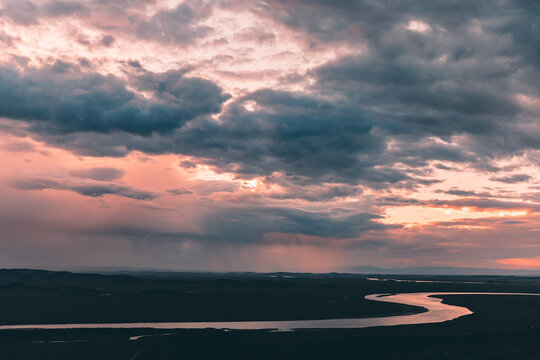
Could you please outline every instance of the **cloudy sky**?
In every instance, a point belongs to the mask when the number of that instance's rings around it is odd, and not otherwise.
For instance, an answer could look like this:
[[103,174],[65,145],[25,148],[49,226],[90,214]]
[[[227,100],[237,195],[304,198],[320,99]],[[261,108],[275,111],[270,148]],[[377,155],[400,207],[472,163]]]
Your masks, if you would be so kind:
[[356,266],[402,267],[439,266],[540,269],[540,3],[527,0],[429,1],[269,0],[179,1],[171,0],[0,0],[0,267],[111,266],[184,270],[349,271]]

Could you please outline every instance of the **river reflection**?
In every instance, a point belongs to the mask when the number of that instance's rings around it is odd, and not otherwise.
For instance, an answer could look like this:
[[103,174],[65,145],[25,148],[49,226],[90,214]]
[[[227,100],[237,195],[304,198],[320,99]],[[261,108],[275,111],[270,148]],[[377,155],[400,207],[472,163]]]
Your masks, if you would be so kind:
[[167,329],[203,329],[207,328],[218,329],[252,330],[269,329],[280,331],[290,331],[298,329],[362,328],[382,326],[388,326],[437,323],[451,320],[473,313],[468,308],[458,306],[443,304],[441,299],[433,296],[452,295],[507,295],[536,296],[540,294],[524,293],[498,293],[476,292],[428,292],[424,293],[376,294],[364,296],[369,300],[403,304],[421,307],[428,310],[419,314],[365,318],[332,319],[312,320],[272,321],[243,321],[221,322],[157,322],[123,323],[69,324],[1,325],[0,330],[17,329],[81,329],[104,328],[144,328]]

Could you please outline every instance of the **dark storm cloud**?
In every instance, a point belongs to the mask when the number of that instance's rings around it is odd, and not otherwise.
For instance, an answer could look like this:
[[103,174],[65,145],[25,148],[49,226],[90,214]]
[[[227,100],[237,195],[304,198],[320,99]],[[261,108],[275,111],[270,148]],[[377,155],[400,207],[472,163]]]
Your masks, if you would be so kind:
[[[278,1],[268,0],[265,9],[269,16],[295,30],[299,30],[318,40],[328,42],[354,38],[362,38],[363,34],[383,27],[390,22],[395,15],[393,11],[388,11],[383,4],[373,1],[334,1],[330,2],[324,1]],[[360,31],[349,26],[360,21],[365,25]],[[324,21],[321,21],[321,16],[324,16]]]
[[532,177],[530,175],[524,174],[516,174],[512,175],[499,177],[491,177],[490,180],[504,183],[511,184],[529,181]]
[[451,170],[454,168],[445,165],[441,163],[438,163],[434,165],[435,168],[443,170]]
[[193,77],[184,77],[189,69],[172,70],[161,73],[156,73],[139,69],[137,75],[132,77],[132,84],[141,90],[152,92],[156,98],[189,109],[191,119],[199,115],[211,114],[220,112],[222,103],[231,96],[223,93],[221,89],[212,82],[204,79]]
[[112,45],[115,41],[115,40],[114,36],[110,35],[106,35],[102,37],[101,41],[100,41],[103,46],[108,47]]
[[192,191],[189,190],[184,188],[175,188],[173,189],[167,189],[166,192],[171,195],[177,195],[175,196],[181,195],[192,194]]
[[149,154],[173,153],[173,144],[170,137],[162,136],[154,133],[150,136],[143,136],[135,135],[125,132],[99,133],[93,132],[62,134],[54,134],[42,132],[34,135],[42,141],[67,149],[79,155],[100,157],[104,156],[119,157],[125,156],[132,151],[140,151]]
[[[540,76],[537,69],[527,65],[539,63],[538,29],[530,25],[540,22],[540,4],[518,1],[478,2],[433,1],[426,5],[408,1],[362,1],[332,2],[292,0],[288,1],[270,1],[265,10],[270,16],[297,31],[304,32],[309,39],[330,43],[346,41],[353,46],[366,46],[360,54],[343,57],[314,70],[313,74],[317,80],[317,89],[330,95],[340,93],[363,109],[364,116],[372,118],[383,132],[391,136],[407,137],[411,141],[426,136],[446,138],[453,135],[464,134],[476,137],[477,142],[467,150],[481,157],[500,156],[520,152],[529,147],[536,148],[540,146],[531,133],[520,130],[515,124],[531,122],[526,116],[526,111],[517,104],[514,97],[517,92],[537,97],[540,90],[538,83],[529,80]],[[424,33],[407,30],[408,21],[421,21],[428,27]],[[462,157],[451,161],[472,161]]]
[[298,185],[293,182],[281,182],[280,184],[286,191],[270,195],[273,199],[301,199],[313,202],[329,201],[340,198],[351,197],[357,196],[362,194],[362,189],[356,186],[344,185],[339,186],[337,185],[320,185],[322,186],[314,185],[313,186],[307,185]]
[[381,197],[376,200],[376,204],[381,207],[386,206],[400,206],[419,205],[417,206],[425,205],[425,202],[420,200],[398,196],[392,196],[390,197]]
[[[154,154],[175,153],[190,155],[220,171],[233,172],[245,177],[283,174],[296,184],[341,183],[351,185],[362,183],[375,188],[416,186],[436,182],[425,168],[433,161],[463,163],[497,172],[501,170],[490,164],[491,160],[540,147],[534,115],[516,101],[516,93],[537,98],[540,93],[538,61],[538,30],[527,25],[538,23],[539,7],[525,2],[489,1],[434,1],[424,4],[408,1],[341,1],[333,2],[292,0],[288,1],[269,1],[257,7],[257,15],[273,19],[285,25],[296,34],[302,33],[311,45],[331,48],[336,41],[359,51],[333,60],[308,72],[313,84],[305,91],[283,91],[262,89],[234,100],[217,120],[207,115],[219,113],[227,96],[214,84],[204,79],[186,77],[187,68],[158,74],[146,71],[137,60],[131,60],[128,81],[82,72],[63,62],[25,76],[7,68],[0,73],[0,94],[7,100],[0,105],[0,115],[30,122],[40,139],[82,154],[100,156],[123,156],[133,150]],[[212,6],[198,2],[190,2],[155,13],[151,18],[134,20],[138,35],[150,41],[186,45],[207,34],[211,29],[198,26],[198,20],[211,16]],[[236,34],[244,41],[270,41],[271,33],[249,28]],[[152,94],[154,99],[145,99],[126,89],[128,85]],[[424,33],[407,29],[410,20],[425,23]],[[462,143],[451,143],[459,135]],[[255,104],[250,112],[244,105]]]
[[112,194],[138,200],[151,200],[155,198],[157,194],[132,188],[128,186],[113,185],[115,184],[106,185],[96,184],[94,185],[77,185],[67,189],[69,189],[82,195],[94,197],[100,197],[108,194]]
[[[500,1],[481,0],[472,2],[464,1],[436,0],[426,3],[408,0],[393,1],[389,0],[345,0],[341,1],[307,0],[266,0],[267,6],[259,8],[269,16],[295,30],[303,32],[315,40],[330,42],[352,41],[357,43],[367,41],[372,45],[389,41],[388,32],[397,25],[407,24],[408,20],[420,20],[447,29],[458,30],[472,20],[495,20],[490,25],[504,35],[510,30],[515,32],[514,40],[521,40],[531,47],[526,34],[533,35],[525,31],[517,31],[517,29],[532,30],[529,26],[539,13],[539,4],[528,0]],[[455,53],[456,57],[462,57],[473,52],[466,39]],[[508,17],[501,17],[501,11],[507,11]],[[324,14],[324,21],[320,20]]]
[[79,169],[74,169],[69,171],[69,175],[80,178],[84,178],[102,181],[108,181],[115,180],[120,178],[124,175],[124,171],[120,169],[116,168],[108,167],[93,167],[95,168]]
[[[31,123],[35,132],[58,134],[66,134],[80,132],[108,133],[118,131],[146,136],[156,133],[168,133],[196,117],[218,112],[223,101],[227,98],[218,87],[209,81],[196,78],[184,79],[181,74],[171,71],[165,74],[151,74],[160,78],[151,83],[157,86],[155,99],[145,99],[127,89],[127,85],[123,80],[110,76],[83,72],[71,63],[57,62],[54,65],[38,69],[29,69],[23,74],[9,68],[0,68],[0,116],[21,120]],[[141,84],[146,84],[151,80],[141,79]]]
[[[420,135],[411,142],[413,135],[405,134],[403,139],[397,141],[397,137],[384,134],[383,123],[369,111],[365,112],[355,101],[346,101],[329,100],[322,96],[271,90],[257,91],[230,104],[225,113],[220,116],[220,123],[207,118],[191,123],[189,127],[180,129],[175,134],[174,151],[199,157],[209,164],[223,170],[232,171],[248,176],[264,175],[269,176],[276,172],[284,173],[297,183],[324,182],[338,182],[350,184],[365,183],[378,188],[394,185],[409,187],[419,184],[428,184],[438,181],[429,177],[430,173],[413,169],[401,170],[394,167],[397,162],[417,167],[426,166],[429,160],[443,160],[462,162],[473,161],[477,158],[466,149],[445,143],[423,142]],[[255,111],[246,110],[245,104],[255,104]],[[386,145],[391,139],[394,143],[390,151]]]
[[202,245],[233,244],[239,245],[266,242],[294,243],[299,241],[297,235],[313,236],[308,241],[315,245],[328,244],[329,239],[339,240],[354,238],[371,231],[399,228],[399,225],[386,225],[376,221],[382,218],[378,215],[367,213],[350,213],[340,214],[339,209],[318,212],[282,207],[248,205],[241,207],[233,207],[225,205],[218,208],[214,206],[196,220],[198,231],[187,231],[161,222],[149,214],[147,220],[143,215],[137,222],[133,222],[131,218],[114,218],[97,226],[76,228],[76,233],[125,237],[135,242],[144,241],[168,240],[177,242],[188,241],[196,241]]
[[360,213],[344,216],[337,216],[331,212],[313,212],[290,208],[276,207],[246,207],[244,208],[228,208],[215,211],[207,215],[200,225],[204,232],[200,234],[186,234],[182,236],[203,241],[224,241],[238,243],[260,242],[265,234],[277,233],[286,234],[299,234],[340,239],[356,237],[367,231],[374,230],[380,230],[395,227],[382,224],[374,221],[382,217],[367,213]]
[[509,52],[511,54],[519,54],[525,64],[533,66],[540,70],[540,28],[537,26],[540,21],[540,3],[535,1],[519,0],[509,2],[509,7],[514,10],[517,16],[510,17],[501,22],[495,22],[490,28],[496,33],[502,36],[510,36],[512,40],[512,47]]
[[120,185],[109,183],[78,183],[70,184],[66,182],[49,178],[33,178],[29,179],[11,181],[10,185],[19,190],[44,190],[48,189],[59,190],[67,190],[72,191],[84,196],[96,197],[100,197],[111,194],[137,200],[153,200],[157,195],[153,193],[133,188],[129,186]]
[[253,234],[250,238],[257,238],[256,233],[262,234],[271,232],[296,233],[325,237],[346,238],[355,237],[366,231],[386,228],[387,226],[374,221],[382,217],[373,214],[363,213],[340,217],[334,217],[326,212],[321,213],[311,212],[296,209],[280,208],[267,208],[255,209],[245,209],[238,212],[227,212],[207,221],[208,228],[217,230],[223,225],[226,233],[235,234],[241,234],[246,229]]
[[[383,152],[385,139],[371,133],[372,123],[362,115],[360,109],[327,101],[321,98],[295,93],[270,90],[260,90],[230,105],[219,123],[211,119],[202,120],[178,131],[175,136],[175,151],[205,158],[211,164],[223,169],[234,168],[236,172],[251,175],[269,175],[277,171],[293,176],[298,175],[308,179],[353,182],[360,178],[376,182],[394,182],[410,179],[407,175],[397,170],[383,167],[375,169],[374,165],[381,165],[377,161],[377,156]],[[257,103],[257,110],[252,112],[245,108],[244,104],[251,101]]]
[[[323,66],[315,71],[321,88],[328,93],[341,93],[364,108],[365,115],[372,118],[382,133],[403,141],[396,151],[402,155],[411,154],[407,162],[416,160],[416,167],[426,160],[446,160],[456,162],[474,161],[478,158],[493,153],[491,143],[498,138],[506,146],[497,148],[497,152],[516,150],[514,146],[508,148],[509,141],[502,140],[506,134],[515,133],[511,124],[519,119],[518,108],[513,97],[508,83],[512,76],[512,69],[501,69],[505,74],[489,74],[490,70],[481,70],[485,66],[495,72],[491,65],[498,66],[493,60],[481,59],[463,64],[441,63],[412,54],[407,54],[406,48],[400,57],[387,59],[380,49],[375,49],[373,53],[345,58]],[[419,139],[432,136],[448,141],[452,135],[466,134],[477,137],[478,141],[476,148],[462,148],[439,144],[420,144]],[[521,146],[513,140],[514,145]]]
[[397,136],[394,144],[393,149],[386,152],[385,157],[388,161],[400,162],[405,163],[411,166],[421,167],[426,165],[426,162],[433,160],[438,160],[454,162],[458,163],[463,162],[473,162],[478,159],[475,155],[470,153],[468,149],[453,145],[444,143],[439,143],[428,141],[421,141],[420,139],[416,142],[411,142],[410,135],[405,135],[405,139],[401,141],[397,141]]
[[[531,122],[526,111],[516,102],[515,93],[540,94],[539,84],[524,83],[520,80],[540,76],[536,70],[523,66],[534,53],[515,46],[512,24],[533,19],[535,7],[526,10],[521,3],[491,2],[468,3],[440,1],[424,6],[409,2],[320,2],[289,1],[268,3],[266,13],[295,30],[305,31],[308,37],[326,42],[347,41],[355,46],[366,45],[366,49],[359,54],[345,56],[313,70],[310,74],[316,81],[310,89],[310,94],[261,90],[235,102],[221,118],[222,122],[202,121],[187,129],[180,130],[176,137],[175,151],[198,156],[221,169],[252,175],[268,175],[277,170],[291,176],[312,178],[317,181],[382,183],[430,183],[430,179],[414,177],[414,171],[398,170],[393,165],[400,163],[419,169],[434,160],[489,166],[490,159],[522,152],[527,149],[540,147],[540,143],[517,125]],[[428,31],[421,33],[405,29],[409,21],[425,21]],[[449,143],[454,135],[463,135],[475,139],[466,146]],[[254,111],[246,111],[241,104],[253,100],[257,105]],[[498,10],[512,9],[511,19],[499,15]],[[393,143],[390,149],[385,148],[389,140]]]
[[485,192],[483,193],[479,193],[475,191],[456,189],[452,189],[448,190],[438,190],[434,191],[437,193],[441,193],[458,196],[465,196],[470,197],[474,196],[491,197],[496,197],[496,195],[493,195]]
[[[442,127],[440,135],[444,135],[446,131],[466,130],[471,132],[484,130],[483,126],[490,125],[481,115],[499,115],[510,116],[515,114],[518,109],[513,99],[508,98],[509,77],[516,69],[506,65],[497,65],[493,60],[487,70],[483,68],[486,64],[473,61],[468,64],[443,63],[412,54],[402,54],[403,57],[385,59],[380,50],[370,50],[374,53],[356,56],[350,56],[325,65],[315,71],[320,85],[329,89],[353,95],[349,90],[364,90],[356,94],[360,100],[384,104],[389,108],[407,105],[413,107],[415,118],[401,118],[412,125],[423,126],[432,131],[445,125],[457,127],[446,130]],[[461,124],[465,116],[478,122],[471,124]],[[481,81],[489,81],[493,84],[498,84],[499,88],[492,88]],[[429,116],[428,110],[438,112],[438,117]],[[451,112],[456,120],[450,121],[450,116],[440,117]],[[404,48],[404,52],[410,51]]]

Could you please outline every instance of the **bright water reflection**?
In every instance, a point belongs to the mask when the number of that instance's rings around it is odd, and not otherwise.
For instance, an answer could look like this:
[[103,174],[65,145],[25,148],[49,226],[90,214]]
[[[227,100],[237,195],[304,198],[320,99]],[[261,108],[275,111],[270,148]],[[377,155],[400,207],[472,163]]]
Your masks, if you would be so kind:
[[17,329],[80,329],[103,328],[144,328],[167,329],[203,329],[207,328],[222,329],[256,330],[263,329],[272,329],[280,331],[289,331],[297,329],[362,328],[382,326],[387,326],[436,323],[452,320],[473,313],[468,308],[458,306],[443,304],[441,299],[433,297],[443,295],[505,295],[536,296],[540,294],[523,293],[449,292],[428,292],[424,293],[376,294],[364,296],[369,300],[403,304],[421,307],[427,309],[426,312],[408,315],[366,318],[333,319],[313,320],[273,321],[243,321],[221,322],[158,322],[124,323],[71,324],[8,325],[0,325],[0,330]]

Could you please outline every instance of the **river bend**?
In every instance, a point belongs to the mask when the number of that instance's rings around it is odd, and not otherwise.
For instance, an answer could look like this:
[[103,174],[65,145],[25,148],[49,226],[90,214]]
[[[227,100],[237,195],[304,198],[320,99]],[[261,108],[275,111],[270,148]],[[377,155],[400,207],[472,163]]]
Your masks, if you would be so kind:
[[288,331],[304,329],[366,328],[371,327],[404,325],[438,323],[455,319],[473,313],[465,307],[446,304],[442,303],[442,299],[435,297],[445,295],[503,295],[526,296],[539,296],[540,294],[526,293],[451,292],[423,292],[421,293],[375,294],[365,296],[367,300],[388,302],[409,305],[425,308],[427,311],[415,314],[365,318],[325,319],[317,320],[269,321],[238,321],[216,322],[150,322],[128,323],[44,324],[0,325],[0,330],[25,329],[86,329],[109,328],[143,328],[166,329],[204,329],[208,328],[217,329],[251,330],[270,329],[280,331]]

